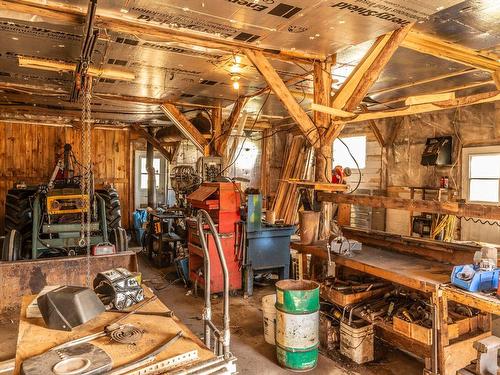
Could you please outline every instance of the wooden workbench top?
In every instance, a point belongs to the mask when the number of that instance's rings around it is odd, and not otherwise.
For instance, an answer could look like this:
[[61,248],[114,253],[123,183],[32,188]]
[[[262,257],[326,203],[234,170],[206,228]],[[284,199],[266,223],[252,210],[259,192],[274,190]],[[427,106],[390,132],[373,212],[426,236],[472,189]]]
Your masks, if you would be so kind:
[[[158,355],[158,361],[190,351],[198,350],[198,361],[214,358],[214,354],[206,348],[202,342],[176,317],[170,318],[161,315],[155,316],[134,314],[123,321],[123,324],[131,324],[145,331],[143,336],[137,345],[130,345],[113,343],[108,337],[103,337],[91,342],[103,349],[112,359],[114,368],[133,361],[144,356],[177,334],[179,330],[183,331],[184,337]],[[53,330],[46,328],[42,318],[26,319],[26,308],[36,296],[31,295],[23,297],[20,319],[14,374],[20,374],[20,365],[25,359],[42,353],[55,346],[71,340],[91,334],[101,332],[105,326],[111,323],[123,315],[123,313],[117,313],[105,312],[94,319],[76,328],[71,332]],[[164,313],[170,310],[158,299],[143,307],[139,312],[158,313]],[[153,294],[146,286],[145,295],[150,298]]]
[[496,315],[500,315],[500,299],[493,295],[479,292],[471,292],[460,289],[450,284],[445,286],[442,288],[447,299],[478,309],[484,312],[491,313]]
[[[363,245],[361,252],[357,252],[351,257],[332,255],[332,259],[336,264],[340,265],[376,276],[401,285],[427,292],[433,292],[439,286],[450,281],[452,266],[442,263],[425,259],[415,256],[406,255],[391,251]],[[322,241],[311,245],[303,245],[296,242],[292,242],[291,247],[296,250],[323,258],[328,259],[326,248],[326,242]]]

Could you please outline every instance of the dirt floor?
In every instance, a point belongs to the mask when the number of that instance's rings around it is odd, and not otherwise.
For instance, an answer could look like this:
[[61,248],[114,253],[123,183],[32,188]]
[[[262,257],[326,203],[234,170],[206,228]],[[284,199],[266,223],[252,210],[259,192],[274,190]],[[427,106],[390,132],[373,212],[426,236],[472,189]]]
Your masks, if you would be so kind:
[[[273,375],[293,373],[282,368],[277,364],[274,346],[266,343],[263,336],[262,313],[260,307],[262,297],[274,292],[274,288],[270,285],[255,288],[253,296],[246,299],[240,295],[232,296],[230,301],[231,333],[231,350],[237,358],[237,368],[240,374]],[[140,256],[139,261],[140,270],[143,274],[143,280],[176,315],[198,336],[202,337],[202,328],[201,315],[203,306],[202,291],[199,291],[199,296],[193,296],[193,290],[185,288],[182,282],[178,280],[173,269],[158,269],[151,266],[146,259]],[[349,374],[386,375],[396,374],[415,375],[421,375],[423,366],[420,361],[402,352],[387,346],[380,342],[375,342],[376,360],[366,365],[358,365],[337,353],[332,359],[320,354],[317,368],[309,373],[322,375],[326,374],[335,375]],[[18,312],[14,311],[0,316],[0,362],[14,357],[17,338]],[[222,298],[213,298],[213,304],[215,320],[220,322],[222,306]],[[496,319],[494,333],[499,335],[500,319]]]

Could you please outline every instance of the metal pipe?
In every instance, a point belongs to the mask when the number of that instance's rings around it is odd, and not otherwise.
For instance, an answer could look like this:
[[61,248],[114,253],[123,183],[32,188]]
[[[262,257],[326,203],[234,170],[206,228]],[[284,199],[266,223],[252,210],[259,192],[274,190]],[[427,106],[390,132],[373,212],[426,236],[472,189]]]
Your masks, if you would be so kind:
[[[222,246],[220,240],[220,238],[214,223],[208,212],[204,210],[199,210],[197,219],[198,227],[198,231],[203,234],[203,217],[205,217],[214,240],[223,272],[223,286],[224,284],[223,297],[224,302],[223,311],[223,354],[226,359],[229,355],[230,337],[229,298],[229,274]],[[210,278],[210,274],[205,274],[205,285]],[[202,243],[202,247],[206,248],[206,242],[204,243],[203,235],[200,236],[200,241],[203,237]],[[205,299],[210,299],[210,296],[205,289]],[[206,258],[208,256],[208,249],[204,250]]]
[[[147,142],[146,157],[146,170],[148,174],[147,195],[148,206],[152,208],[156,208],[156,186],[154,165],[153,160],[154,162],[154,149],[153,145],[149,142]],[[154,137],[154,135],[151,128],[149,131]]]
[[204,260],[204,279],[205,283],[204,290],[205,304],[202,317],[204,325],[204,337],[205,345],[210,349],[211,330],[209,324],[212,315],[211,310],[210,287],[210,277],[211,273],[210,262],[210,256],[205,238],[203,226],[203,216],[200,209],[198,214],[197,221],[197,225],[199,240],[200,238],[201,247],[204,253],[203,262]]

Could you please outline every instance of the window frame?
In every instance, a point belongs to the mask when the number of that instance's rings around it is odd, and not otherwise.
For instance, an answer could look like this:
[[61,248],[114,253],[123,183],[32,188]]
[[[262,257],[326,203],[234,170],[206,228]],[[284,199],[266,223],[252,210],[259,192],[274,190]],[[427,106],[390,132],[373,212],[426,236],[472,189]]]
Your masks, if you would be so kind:
[[[148,187],[143,188],[142,185],[142,176],[146,176],[147,178],[148,174],[146,170],[146,172],[142,172],[142,160],[145,160],[146,164],[146,168],[147,166],[147,157],[143,155],[139,155],[138,165],[139,167],[139,190],[140,190],[144,191],[148,189]],[[157,159],[159,162],[159,168],[158,172],[155,172],[155,183],[157,184],[156,189],[159,189],[160,187],[161,178],[162,162],[161,158],[159,156],[155,155],[153,158],[153,160]]]
[[[360,164],[359,169],[361,171],[367,169],[368,153],[368,137],[365,135],[352,135],[344,137],[337,137],[345,142],[346,139],[353,138],[364,138],[365,142],[364,163],[360,163],[360,159],[351,151],[356,159],[359,165]],[[341,165],[335,161],[335,139],[332,143],[332,169],[337,165]],[[357,168],[354,162],[351,157],[351,159],[353,166],[349,165],[348,167],[352,169],[357,169]],[[340,142],[340,146],[344,148],[347,152],[345,145]],[[342,167],[346,167],[344,164]]]
[[[496,205],[500,204],[500,177],[496,178],[471,178],[471,157],[476,156],[500,155],[500,146],[483,146],[481,147],[464,147],[462,150],[462,198],[465,199],[466,203],[473,203],[489,205]],[[470,200],[470,185],[472,180],[494,180],[498,181],[499,189],[499,197],[497,202],[486,201]]]

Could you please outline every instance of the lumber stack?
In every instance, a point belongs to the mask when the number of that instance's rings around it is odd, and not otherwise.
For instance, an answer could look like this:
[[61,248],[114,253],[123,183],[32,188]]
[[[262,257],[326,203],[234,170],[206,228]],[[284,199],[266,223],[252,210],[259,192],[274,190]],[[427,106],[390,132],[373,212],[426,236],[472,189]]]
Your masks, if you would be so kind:
[[309,156],[309,152],[307,152],[307,145],[305,140],[301,135],[293,137],[286,150],[280,179],[272,209],[276,214],[276,218],[284,220],[284,224],[295,224],[297,220],[297,214],[299,202],[298,189],[297,185],[286,182],[287,179],[303,179],[307,173]]

